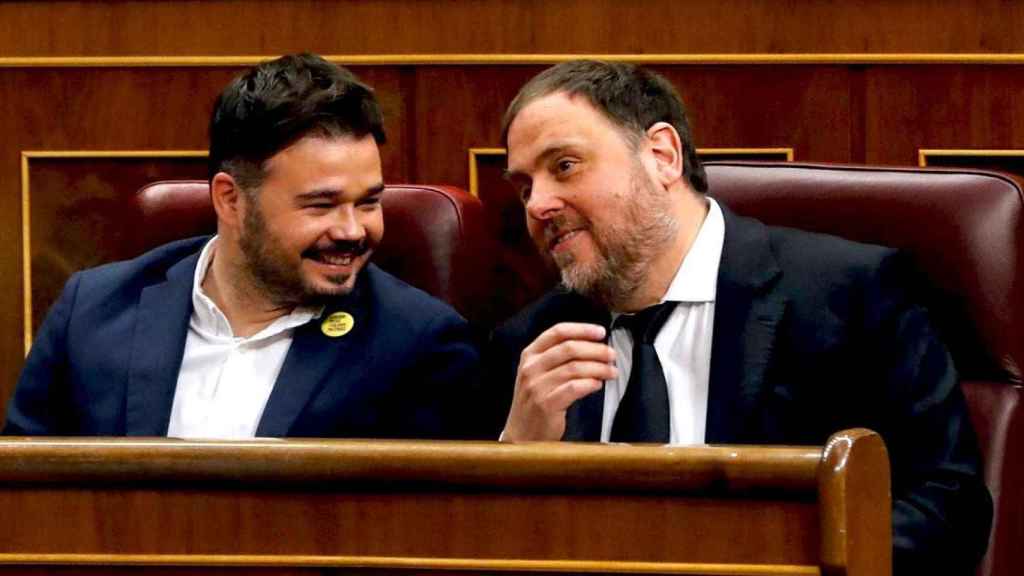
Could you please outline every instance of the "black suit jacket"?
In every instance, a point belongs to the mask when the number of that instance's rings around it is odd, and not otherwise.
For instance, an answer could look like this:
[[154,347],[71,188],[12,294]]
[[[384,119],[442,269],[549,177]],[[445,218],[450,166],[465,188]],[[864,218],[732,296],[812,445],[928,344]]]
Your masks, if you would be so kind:
[[[902,258],[890,249],[850,242],[839,238],[774,227],[734,215],[723,207],[725,236],[718,279],[713,332],[706,433],[707,443],[794,444],[823,445],[830,434],[848,427],[866,427],[878,431],[886,441],[892,465],[895,563],[898,573],[913,574],[933,568],[942,573],[970,574],[987,543],[992,511],[991,500],[981,476],[977,445],[951,358],[930,327],[924,310],[911,304],[907,295],[908,276]],[[488,382],[499,386],[491,430],[500,429],[510,405],[520,351],[543,331],[561,321],[608,323],[610,314],[577,294],[557,288],[494,332],[488,351]],[[566,440],[599,440],[604,393],[600,391],[575,403],[567,413]]]
[[[8,410],[5,434],[25,434],[166,436],[192,308],[192,285],[199,252],[208,238],[196,238],[165,245],[130,261],[116,263],[74,274],[44,321],[27,359]],[[334,339],[323,334],[319,318],[295,329],[291,345],[258,427],[257,436],[352,437],[446,437],[460,434],[458,400],[477,375],[478,356],[465,321],[447,305],[393,277],[371,264],[362,271],[353,292],[330,303],[321,318],[342,309],[356,320],[350,333]]]

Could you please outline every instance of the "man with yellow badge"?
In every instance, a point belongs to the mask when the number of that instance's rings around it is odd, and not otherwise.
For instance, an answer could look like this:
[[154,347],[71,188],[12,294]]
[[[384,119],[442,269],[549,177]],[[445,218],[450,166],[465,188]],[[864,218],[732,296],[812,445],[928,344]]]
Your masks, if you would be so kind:
[[384,189],[378,146],[385,141],[380,109],[372,91],[348,71],[307,53],[264,63],[231,82],[216,102],[211,121],[209,166],[212,201],[217,215],[217,236],[169,243],[130,261],[112,264],[74,274],[48,315],[29,354],[7,414],[5,434],[122,435],[223,438],[264,436],[444,438],[459,435],[457,401],[474,379],[479,359],[466,322],[451,308],[367,262],[384,229],[381,199]]

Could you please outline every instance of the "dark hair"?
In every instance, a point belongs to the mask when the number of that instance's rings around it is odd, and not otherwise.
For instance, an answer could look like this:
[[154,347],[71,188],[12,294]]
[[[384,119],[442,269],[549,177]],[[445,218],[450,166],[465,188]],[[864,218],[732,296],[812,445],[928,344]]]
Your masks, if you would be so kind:
[[329,62],[314,54],[288,55],[259,65],[233,80],[218,97],[210,120],[210,144],[208,166],[208,178],[222,171],[231,174],[248,193],[259,187],[264,176],[263,164],[273,156],[307,135],[340,136],[348,135],[361,138],[371,134],[379,145],[386,141],[380,109],[372,90],[347,69]]
[[630,144],[635,146],[649,127],[658,122],[667,122],[678,132],[683,147],[684,172],[693,188],[699,192],[706,192],[708,186],[704,169],[696,153],[684,105],[675,88],[663,77],[651,71],[626,63],[585,60],[575,60],[558,64],[541,72],[526,84],[512,101],[504,116],[501,139],[506,146],[509,125],[523,108],[536,99],[558,92],[584,96],[615,125],[620,128]]

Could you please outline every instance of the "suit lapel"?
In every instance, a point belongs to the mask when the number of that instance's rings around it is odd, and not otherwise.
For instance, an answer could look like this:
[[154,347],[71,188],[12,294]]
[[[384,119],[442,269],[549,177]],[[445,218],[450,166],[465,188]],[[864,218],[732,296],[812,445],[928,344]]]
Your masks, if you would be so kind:
[[785,312],[786,298],[773,288],[781,271],[770,249],[770,241],[765,226],[759,222],[734,215],[723,206],[722,210],[725,221],[725,235],[717,286],[711,360],[706,435],[707,443],[724,443],[742,441],[744,427],[763,393],[765,372],[770,362],[775,340],[776,327]]
[[[566,415],[566,427],[562,440],[595,442],[600,441],[603,413],[604,399],[604,387],[597,391],[577,401],[568,408]],[[592,323],[603,325],[607,330],[610,326],[610,315],[605,309],[574,293],[567,292],[563,295],[566,300],[564,306],[555,306],[554,308],[568,309],[570,313],[559,321]]]
[[168,271],[164,282],[146,287],[141,292],[133,337],[129,376],[126,393],[126,434],[134,436],[164,436],[167,432],[177,379],[183,357],[188,327],[192,311],[192,289],[195,269],[199,256],[198,252],[173,265]]
[[[352,351],[365,347],[370,335],[372,308],[369,304],[369,294],[371,290],[367,285],[371,271],[368,267],[362,271],[359,286],[356,291],[327,307],[321,316],[295,329],[292,342],[257,429],[256,437],[287,437],[291,428],[306,406],[323,387],[329,377],[337,394],[344,394],[345,389],[357,384],[361,374],[359,370],[345,370],[346,363],[338,359],[345,354],[354,362],[358,362],[361,355]],[[324,334],[321,327],[323,320],[339,310],[353,315],[354,323],[350,333],[337,337],[331,337]]]

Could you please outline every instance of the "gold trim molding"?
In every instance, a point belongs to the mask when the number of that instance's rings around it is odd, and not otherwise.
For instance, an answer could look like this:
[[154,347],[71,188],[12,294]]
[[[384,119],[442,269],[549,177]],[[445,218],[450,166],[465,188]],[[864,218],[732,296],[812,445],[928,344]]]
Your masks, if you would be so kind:
[[1024,149],[919,149],[918,154],[918,165],[921,167],[928,167],[928,158],[949,157],[1024,157]]
[[[697,148],[698,155],[722,154],[755,156],[765,154],[776,154],[785,155],[786,162],[792,162],[794,158],[794,147],[770,147],[766,148],[746,147],[738,147],[736,148]],[[507,154],[506,148],[498,147],[474,147],[468,149],[469,173],[469,193],[473,196],[479,198],[479,174],[478,163],[480,157],[491,156],[503,156]]]
[[277,555],[109,554],[28,554],[0,553],[0,565],[181,566],[258,567],[303,567],[432,570],[531,572],[662,574],[736,576],[762,576],[773,575],[818,576],[822,572],[815,566],[793,565],[611,561],[433,558],[363,556]]
[[784,155],[786,163],[794,161],[794,148],[790,147],[744,148],[696,148],[697,155],[712,155],[716,154],[741,156],[745,155],[754,156],[758,156],[766,154],[775,154]]
[[31,238],[30,211],[30,160],[35,159],[118,158],[185,158],[206,157],[208,153],[204,150],[120,150],[104,151],[82,150],[42,150],[42,151],[21,151],[21,199],[22,241],[23,303],[24,323],[23,321],[24,349],[26,357],[33,341],[32,320]]
[[473,196],[479,198],[478,193],[479,187],[478,177],[479,179],[478,164],[479,158],[483,156],[505,156],[507,152],[506,148],[496,147],[483,147],[479,148],[470,148],[468,152],[469,158],[469,193]]
[[[1011,65],[1024,64],[1024,53],[716,53],[702,54],[398,54],[324,55],[329,60],[348,65],[537,65],[551,64],[572,59],[589,58],[642,64],[715,65],[835,64],[844,65],[877,64],[1000,64]],[[0,57],[0,68],[147,67],[193,67],[250,66],[276,57],[276,55],[176,56],[137,56]]]

